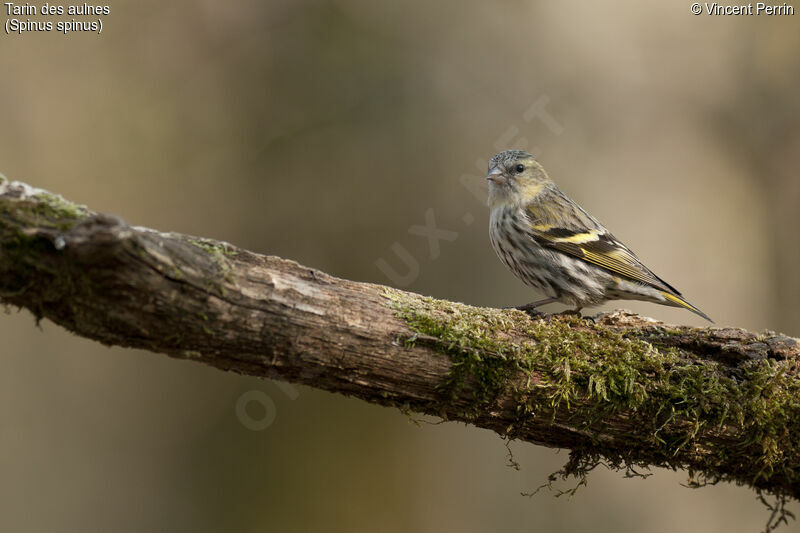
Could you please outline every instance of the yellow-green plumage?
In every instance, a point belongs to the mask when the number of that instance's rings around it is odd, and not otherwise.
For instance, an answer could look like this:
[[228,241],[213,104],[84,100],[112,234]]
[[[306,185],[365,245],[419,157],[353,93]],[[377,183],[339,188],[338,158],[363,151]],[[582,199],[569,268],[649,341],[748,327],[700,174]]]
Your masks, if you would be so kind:
[[580,308],[615,299],[635,299],[685,308],[710,321],[708,316],[684,299],[676,289],[657,276],[639,261],[635,254],[619,241],[598,221],[570,199],[551,181],[542,167],[530,154],[515,149],[496,154],[489,162],[490,240],[500,259],[526,284],[545,293],[549,297],[535,304],[560,302]]

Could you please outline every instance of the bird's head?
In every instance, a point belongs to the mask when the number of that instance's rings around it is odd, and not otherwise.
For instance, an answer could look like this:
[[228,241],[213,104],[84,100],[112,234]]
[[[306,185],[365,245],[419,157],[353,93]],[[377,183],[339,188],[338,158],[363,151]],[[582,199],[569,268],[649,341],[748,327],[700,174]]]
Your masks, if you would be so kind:
[[489,183],[489,207],[496,207],[506,205],[524,204],[537,196],[550,181],[544,169],[529,153],[519,150],[507,150],[497,154],[490,159],[486,178]]

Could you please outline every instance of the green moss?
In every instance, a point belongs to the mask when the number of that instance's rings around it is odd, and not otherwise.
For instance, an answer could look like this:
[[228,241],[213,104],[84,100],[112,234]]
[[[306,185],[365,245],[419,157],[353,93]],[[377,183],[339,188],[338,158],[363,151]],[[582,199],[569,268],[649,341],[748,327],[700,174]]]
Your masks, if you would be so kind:
[[203,281],[209,291],[216,292],[222,296],[226,294],[225,282],[230,283],[235,285],[235,280],[233,274],[233,267],[231,263],[230,258],[236,255],[236,251],[227,244],[207,239],[194,238],[188,240],[191,244],[201,249],[208,254],[219,269],[219,278],[207,278]]
[[[530,320],[525,313],[513,310],[481,309],[454,303],[418,297],[392,291],[386,293],[396,313],[407,321],[414,332],[440,340],[438,347],[454,359],[454,370],[443,387],[450,397],[460,396],[462,387],[469,386],[475,390],[474,407],[478,410],[504,393],[514,393],[523,401],[531,383],[518,384],[519,377],[546,369],[547,406],[556,409],[562,405],[568,407],[576,399],[599,398],[621,408],[636,408],[646,396],[641,373],[650,371],[659,361],[650,345],[642,341],[628,339],[593,326],[590,322],[570,315],[554,317],[548,321]],[[519,407],[530,413],[536,405],[526,404]],[[513,338],[525,338],[530,340],[520,343],[508,342]]]
[[62,221],[66,224],[70,224],[83,218],[89,213],[85,206],[75,204],[66,200],[62,196],[44,192],[42,192],[33,196],[37,202],[33,209],[34,212],[48,219],[58,219]]
[[223,258],[232,257],[235,253],[234,249],[228,247],[227,243],[222,243],[208,239],[195,238],[188,241],[210,254],[223,257]]
[[[692,469],[711,481],[727,480],[762,487],[765,481],[777,479],[787,494],[800,479],[794,468],[800,448],[800,432],[789,429],[800,427],[800,389],[796,362],[761,359],[744,362],[732,372],[719,363],[671,348],[660,348],[638,337],[635,330],[620,332],[571,315],[534,320],[517,310],[482,309],[387,289],[385,295],[396,314],[408,323],[416,342],[426,342],[453,360],[453,370],[440,386],[446,412],[452,417],[471,420],[511,398],[516,415],[506,431],[508,437],[524,436],[526,424],[545,417],[565,423],[593,438],[577,440],[570,461],[560,474],[581,476],[601,462],[630,472],[635,466],[661,466]],[[619,428],[604,434],[605,425],[618,414],[631,421],[628,435],[619,435]],[[723,446],[710,444],[731,429],[746,439]],[[665,337],[675,332],[663,331]]]
[[[56,195],[42,191],[25,200],[4,202],[0,203],[0,215],[5,215],[24,225],[44,229],[55,229],[61,231],[67,231],[76,223],[86,217],[89,213],[86,207],[69,202],[59,195]],[[0,226],[4,225],[0,216]]]

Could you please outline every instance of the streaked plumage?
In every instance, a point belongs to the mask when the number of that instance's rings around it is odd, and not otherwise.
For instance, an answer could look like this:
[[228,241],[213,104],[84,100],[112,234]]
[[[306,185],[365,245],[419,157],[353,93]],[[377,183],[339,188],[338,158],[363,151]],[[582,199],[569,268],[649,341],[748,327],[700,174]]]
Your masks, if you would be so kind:
[[633,252],[620,242],[598,221],[566,196],[549,178],[540,164],[527,151],[509,150],[495,155],[489,162],[490,240],[501,261],[529,286],[545,293],[548,297],[530,306],[561,302],[579,309],[616,299],[635,299],[688,309],[710,321],[708,316],[684,299],[678,291],[643,265]]

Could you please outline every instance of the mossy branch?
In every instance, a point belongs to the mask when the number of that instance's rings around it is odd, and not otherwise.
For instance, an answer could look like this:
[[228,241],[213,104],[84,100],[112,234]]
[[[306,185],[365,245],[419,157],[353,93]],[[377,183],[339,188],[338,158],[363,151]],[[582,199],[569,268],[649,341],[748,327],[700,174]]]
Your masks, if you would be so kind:
[[535,320],[520,311],[476,308],[380,286],[343,280],[284,259],[255,254],[221,242],[129,226],[119,218],[95,213],[47,192],[0,178],[0,302],[29,309],[37,318],[47,318],[74,333],[106,344],[141,348],[245,374],[285,380],[490,429],[508,437],[573,451],[563,473],[581,475],[599,462],[626,469],[654,466],[687,469],[695,483],[731,481],[782,497],[800,498],[800,346],[797,340],[770,332],[758,334],[738,329],[675,327],[620,311],[591,319],[563,316]]

